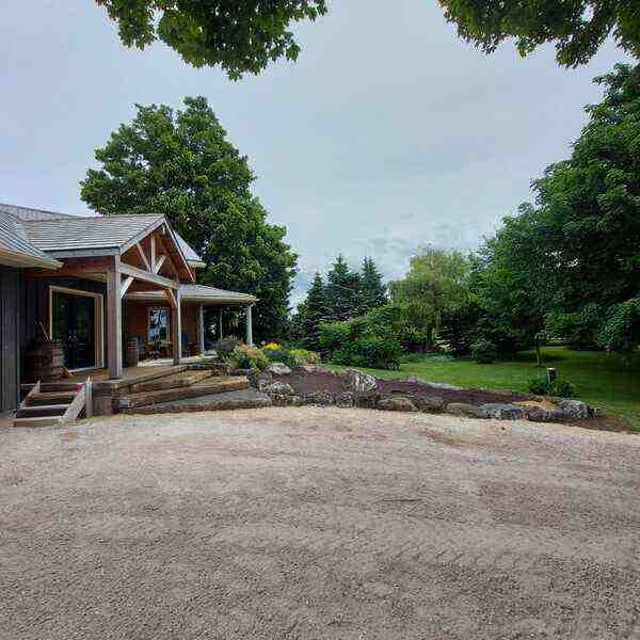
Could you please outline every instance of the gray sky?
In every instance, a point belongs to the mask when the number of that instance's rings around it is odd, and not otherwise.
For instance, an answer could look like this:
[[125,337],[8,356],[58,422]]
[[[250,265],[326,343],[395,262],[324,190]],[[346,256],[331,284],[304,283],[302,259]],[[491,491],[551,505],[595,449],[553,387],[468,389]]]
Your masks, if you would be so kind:
[[206,95],[234,144],[247,156],[258,178],[254,189],[272,215],[270,220],[288,226],[288,240],[300,254],[299,290],[318,269],[324,270],[339,251],[355,264],[365,253],[374,257],[389,278],[405,273],[409,258],[420,244],[466,249],[475,248],[483,235],[492,233],[500,219],[530,197],[529,184],[549,163],[562,159],[584,123],[583,104],[599,100],[600,91],[590,81],[625,57],[611,45],[604,48],[589,66],[574,71],[557,68],[550,48],[522,61],[508,45],[489,58],[458,39],[434,0],[397,0],[393,3],[354,0],[332,1],[328,17],[296,29],[303,49],[298,63],[278,63],[262,75],[231,83],[219,70],[191,70],[169,49],[159,44],[143,52],[123,49],[104,12],[91,0],[3,0],[0,25],[0,53],[3,60],[0,109],[0,201],[75,213],[88,211],[79,198],[78,183],[93,160],[93,149],[104,144],[113,128],[134,116],[134,103],[166,103],[178,107],[184,95]]

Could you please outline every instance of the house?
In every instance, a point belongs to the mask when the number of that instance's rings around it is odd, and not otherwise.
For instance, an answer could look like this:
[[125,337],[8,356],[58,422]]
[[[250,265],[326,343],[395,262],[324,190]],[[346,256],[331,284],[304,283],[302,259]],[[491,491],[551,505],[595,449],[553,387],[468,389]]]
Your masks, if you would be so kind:
[[201,259],[160,214],[82,217],[9,205],[0,205],[0,346],[3,358],[0,367],[0,412],[12,411],[17,405],[28,345],[43,334],[62,343],[65,367],[73,373],[106,370],[105,378],[118,381],[123,375],[125,354],[133,344],[142,357],[165,357],[178,366],[184,356],[202,353],[205,349],[204,307],[241,307],[245,309],[247,343],[252,344],[252,307],[257,300],[253,295],[196,284],[196,269],[204,266]]

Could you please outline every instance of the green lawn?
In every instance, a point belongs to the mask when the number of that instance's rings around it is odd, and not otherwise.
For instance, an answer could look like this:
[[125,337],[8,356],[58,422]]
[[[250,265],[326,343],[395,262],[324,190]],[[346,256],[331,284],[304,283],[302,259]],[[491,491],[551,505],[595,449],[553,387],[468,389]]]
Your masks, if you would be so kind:
[[[640,430],[640,360],[636,360],[627,366],[619,356],[595,352],[574,351],[561,347],[548,347],[543,350],[545,366],[555,366],[561,378],[567,379],[575,385],[580,398],[598,408],[602,413],[623,416],[627,418],[634,430]],[[528,379],[542,374],[543,370],[536,367],[534,352],[524,352],[512,361],[503,361],[490,365],[480,365],[466,358],[449,360],[425,357],[423,361],[402,364],[400,371],[367,370],[380,378],[402,378],[412,374],[425,381],[441,382],[467,387],[506,389],[526,393]]]

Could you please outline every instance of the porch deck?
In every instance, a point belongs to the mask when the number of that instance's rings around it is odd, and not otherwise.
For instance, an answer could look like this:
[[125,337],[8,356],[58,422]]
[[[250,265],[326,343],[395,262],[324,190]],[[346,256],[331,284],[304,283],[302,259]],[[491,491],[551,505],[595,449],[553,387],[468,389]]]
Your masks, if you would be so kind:
[[178,373],[188,368],[185,364],[177,365],[164,364],[154,365],[152,366],[143,364],[135,367],[130,367],[123,369],[122,377],[118,379],[109,379],[109,371],[107,368],[75,372],[73,376],[67,380],[74,382],[83,382],[90,377],[95,385],[117,388],[124,387],[154,379]]

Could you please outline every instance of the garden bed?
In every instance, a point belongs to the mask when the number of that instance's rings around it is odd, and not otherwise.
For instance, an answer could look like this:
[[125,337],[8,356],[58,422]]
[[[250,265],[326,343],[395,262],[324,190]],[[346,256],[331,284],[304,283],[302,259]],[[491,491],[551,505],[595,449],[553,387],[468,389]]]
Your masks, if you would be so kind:
[[526,419],[539,422],[571,422],[595,420],[596,411],[581,401],[573,399],[551,398],[493,390],[454,387],[450,385],[422,382],[414,379],[406,380],[382,380],[354,369],[338,372],[315,366],[305,366],[285,373],[277,366],[254,377],[253,383],[259,389],[269,394],[276,405],[299,405],[303,404],[334,405],[349,407],[357,406],[392,411],[442,413],[479,418],[508,419]]

